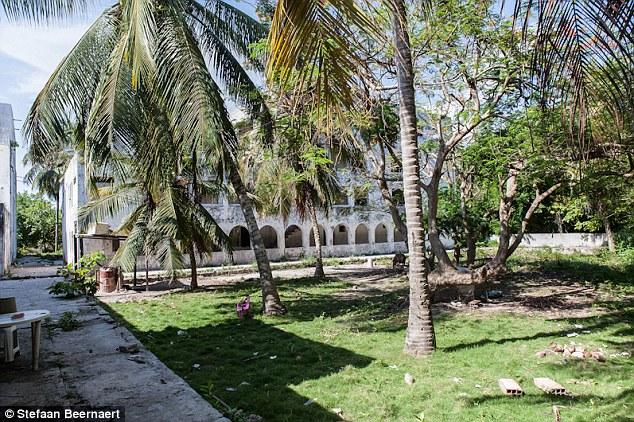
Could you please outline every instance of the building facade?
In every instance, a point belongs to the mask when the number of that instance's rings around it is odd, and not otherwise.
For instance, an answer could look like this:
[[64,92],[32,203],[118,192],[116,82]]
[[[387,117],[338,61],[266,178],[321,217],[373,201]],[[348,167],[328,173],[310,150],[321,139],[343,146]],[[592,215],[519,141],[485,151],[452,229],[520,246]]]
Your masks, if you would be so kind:
[[[406,245],[402,237],[395,227],[377,189],[368,189],[362,197],[345,188],[337,202],[328,213],[318,212],[318,218],[322,243],[322,252],[325,257],[384,254],[407,251]],[[62,185],[61,199],[63,219],[64,256],[67,262],[76,262],[80,256],[99,250],[104,252],[108,258],[113,256],[123,240],[116,231],[124,216],[119,216],[82,231],[78,228],[78,209],[88,201],[85,187],[84,170],[80,157],[76,155],[71,161],[66,171]],[[315,244],[310,219],[303,220],[294,212],[286,219],[275,216],[257,216],[259,226],[270,260],[275,261],[299,259],[315,255]],[[240,205],[229,194],[203,200],[204,205],[230,239],[233,253],[217,252],[200,265],[214,266],[233,264],[249,264],[255,261],[248,230]],[[362,183],[344,171],[341,177],[343,187]],[[144,258],[139,258],[139,266],[144,265]],[[150,267],[158,267],[150,259]]]
[[17,255],[17,216],[16,212],[17,190],[16,155],[16,141],[15,134],[14,119],[11,105],[0,103],[0,276],[8,272]]

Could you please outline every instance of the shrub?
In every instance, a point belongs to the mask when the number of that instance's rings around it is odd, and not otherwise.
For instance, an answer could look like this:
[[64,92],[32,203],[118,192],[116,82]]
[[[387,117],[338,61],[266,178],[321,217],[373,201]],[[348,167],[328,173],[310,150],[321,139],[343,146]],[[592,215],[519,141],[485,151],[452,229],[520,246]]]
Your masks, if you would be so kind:
[[58,269],[58,274],[64,276],[64,281],[57,282],[48,288],[50,294],[57,295],[61,295],[67,297],[74,297],[82,295],[91,296],[95,294],[98,288],[96,280],[92,276],[95,269],[105,261],[106,257],[102,252],[94,252],[93,254],[81,257],[75,269],[73,264],[69,264],[62,268]]

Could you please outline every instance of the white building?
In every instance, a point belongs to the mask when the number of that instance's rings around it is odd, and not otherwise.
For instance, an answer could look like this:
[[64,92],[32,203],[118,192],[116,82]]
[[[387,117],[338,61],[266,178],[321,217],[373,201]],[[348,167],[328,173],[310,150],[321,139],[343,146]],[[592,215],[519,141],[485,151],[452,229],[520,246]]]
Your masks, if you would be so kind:
[[16,176],[16,144],[13,114],[11,105],[0,103],[0,275],[7,273],[17,254],[17,235],[16,212],[17,189]]
[[[406,245],[395,227],[377,189],[370,189],[367,197],[355,199],[353,194],[343,195],[327,216],[323,214],[318,215],[323,246],[322,251],[325,256],[341,256],[383,254],[406,251]],[[63,220],[64,257],[69,262],[75,262],[80,256],[99,249],[109,257],[115,253],[123,239],[114,232],[124,216],[88,229],[88,233],[79,233],[77,226],[77,210],[88,201],[85,187],[84,168],[79,157],[75,156],[68,167],[63,180],[61,197]],[[310,219],[303,221],[293,212],[286,222],[280,217],[258,216],[258,223],[271,261],[298,259],[315,254],[314,241]],[[205,205],[224,232],[229,235],[233,249],[233,259],[222,251],[214,253],[212,259],[201,265],[245,264],[254,262],[255,258],[251,246],[249,233],[239,204],[227,195],[222,195],[215,199],[209,199]],[[343,186],[351,185],[349,181]]]

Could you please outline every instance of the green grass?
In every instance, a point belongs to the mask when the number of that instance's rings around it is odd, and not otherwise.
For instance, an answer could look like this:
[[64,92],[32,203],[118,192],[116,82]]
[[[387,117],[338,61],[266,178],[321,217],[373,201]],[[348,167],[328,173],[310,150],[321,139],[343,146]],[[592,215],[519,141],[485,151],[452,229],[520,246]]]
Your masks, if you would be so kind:
[[[608,355],[634,349],[634,304],[625,300],[613,300],[611,313],[575,319],[549,319],[543,316],[499,314],[491,315],[444,314],[435,322],[439,350],[431,357],[417,360],[402,354],[406,316],[404,301],[406,289],[372,298],[344,299],[334,295],[348,286],[344,280],[317,281],[309,278],[280,282],[280,292],[290,311],[288,316],[280,318],[257,317],[243,322],[235,317],[235,303],[246,294],[251,294],[257,307],[258,287],[253,283],[210,292],[172,294],[158,300],[110,305],[113,314],[124,320],[146,346],[210,402],[224,411],[218,399],[234,408],[261,415],[268,421],[317,421],[340,420],[332,409],[340,408],[346,421],[553,421],[552,405],[560,406],[563,421],[627,421],[634,416],[634,362],[631,357],[609,358],[607,363],[568,361],[555,357],[538,358],[534,354],[553,341],[603,347]],[[631,292],[631,275],[614,263],[606,264],[587,257],[586,264],[605,266],[589,271],[578,257],[523,256],[515,260],[513,266],[569,274],[584,281],[599,283],[597,271],[610,278],[621,276],[609,282]],[[532,377],[548,376],[562,383],[574,393],[574,398],[548,397],[532,386]],[[496,382],[501,377],[515,378],[525,388],[524,398],[508,398],[501,395]],[[581,324],[592,333],[569,339],[565,334],[575,330],[574,324]],[[407,371],[417,379],[413,386],[406,385],[402,379]]]

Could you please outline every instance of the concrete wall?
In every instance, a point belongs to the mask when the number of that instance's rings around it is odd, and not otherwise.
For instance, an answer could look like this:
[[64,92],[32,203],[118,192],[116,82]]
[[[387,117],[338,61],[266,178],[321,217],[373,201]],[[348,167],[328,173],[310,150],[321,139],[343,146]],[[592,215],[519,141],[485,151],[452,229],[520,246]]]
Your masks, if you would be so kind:
[[63,253],[65,261],[70,262],[75,262],[74,250],[75,248],[75,235],[78,231],[77,225],[78,213],[80,207],[86,203],[86,196],[84,172],[84,167],[78,154],[75,154],[69,163],[62,182],[60,195],[61,201]]
[[16,153],[15,149],[16,145],[15,132],[12,109],[10,104],[0,104],[0,202],[3,206],[2,214],[0,218],[2,225],[0,232],[0,275],[7,272],[10,266],[15,259],[17,254],[17,215],[16,211],[17,192],[16,169]]
[[[520,247],[533,248],[549,247],[561,249],[582,250],[596,249],[607,246],[607,236],[603,233],[596,234],[588,233],[526,233],[523,238]],[[498,236],[493,236],[491,240],[497,240]]]

